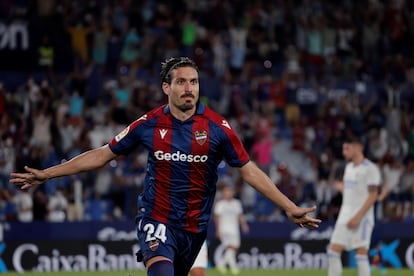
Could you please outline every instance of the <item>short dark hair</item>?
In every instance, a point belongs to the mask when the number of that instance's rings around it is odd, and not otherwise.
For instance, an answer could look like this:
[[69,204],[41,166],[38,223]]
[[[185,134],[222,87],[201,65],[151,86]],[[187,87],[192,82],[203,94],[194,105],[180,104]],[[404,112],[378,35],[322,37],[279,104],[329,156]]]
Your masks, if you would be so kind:
[[364,144],[364,140],[362,136],[354,135],[347,135],[345,138],[345,143],[354,144],[359,144],[363,146]]
[[171,84],[171,71],[177,68],[182,67],[190,67],[194,68],[197,72],[199,72],[198,67],[195,62],[191,59],[187,57],[172,57],[167,59],[163,62],[160,64],[162,65],[160,74],[161,80],[162,83],[167,82],[165,83]]

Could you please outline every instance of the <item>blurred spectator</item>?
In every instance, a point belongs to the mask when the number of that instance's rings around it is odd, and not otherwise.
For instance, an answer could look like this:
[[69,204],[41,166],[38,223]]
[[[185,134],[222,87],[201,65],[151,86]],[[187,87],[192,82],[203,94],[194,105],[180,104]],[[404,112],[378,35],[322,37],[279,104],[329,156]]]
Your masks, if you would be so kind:
[[66,220],[68,203],[66,196],[65,198],[64,190],[61,188],[57,188],[53,194],[49,195],[49,197],[47,207],[48,213],[47,220],[50,222],[63,222]]
[[66,154],[73,150],[76,144],[76,141],[79,139],[84,127],[83,119],[78,121],[80,122],[72,121],[69,114],[65,114],[60,124],[58,124],[58,127],[61,140],[61,150]]
[[26,190],[17,189],[17,190],[13,198],[13,201],[16,206],[17,217],[18,221],[23,222],[29,222],[33,221],[33,201],[32,196],[30,193],[30,191]]
[[12,189],[1,189],[0,192],[0,216],[3,220],[1,221],[9,221],[9,222],[17,220],[16,205],[13,201]]
[[221,79],[228,73],[227,70],[227,61],[229,53],[225,45],[221,33],[216,33],[218,34],[212,34],[212,40],[211,45],[212,43],[213,59],[213,66],[215,74],[219,79]]
[[108,198],[110,195],[110,191],[112,183],[112,170],[108,165],[97,170],[96,174],[94,178],[93,189],[91,193],[91,197],[94,198],[98,199],[103,198]]
[[378,58],[379,52],[378,50],[381,37],[380,28],[380,21],[379,14],[372,13],[368,13],[364,19],[363,29],[361,34],[362,40],[363,56],[364,60],[370,62],[375,60]]
[[76,59],[77,59],[84,64],[88,61],[89,57],[88,48],[88,39],[87,37],[92,30],[82,19],[78,19],[75,23],[67,23],[67,30],[71,36],[72,49],[73,49]]
[[404,169],[404,165],[401,159],[389,156],[385,161],[381,169],[383,174],[384,183],[381,192],[379,196],[379,201],[384,203],[382,205],[384,215],[384,219],[388,219],[395,220],[397,213],[397,209],[401,209],[399,205],[400,205],[399,195],[400,191],[400,180]]
[[273,162],[272,155],[272,149],[274,141],[271,135],[271,131],[269,123],[264,119],[257,121],[256,132],[257,136],[253,145],[250,152],[252,160],[254,160],[260,168],[268,174],[270,169],[271,163]]
[[129,69],[136,67],[137,65],[138,59],[140,56],[140,51],[139,53],[141,39],[140,38],[135,28],[132,28],[128,30],[126,34],[123,42],[123,46],[121,52],[121,60],[120,58],[121,63],[120,66],[127,66],[131,68]]
[[398,217],[402,219],[411,213],[414,206],[413,196],[414,194],[414,157],[407,157],[405,161],[405,168],[401,176],[400,180],[399,205],[396,211]]
[[90,127],[90,129],[88,133],[88,138],[90,142],[90,147],[93,148],[97,148],[102,146],[108,142],[110,138],[108,138],[114,135],[116,135],[116,131],[110,122],[102,123],[98,121],[94,121]]
[[67,197],[68,197],[67,216],[67,220],[70,221],[81,221],[83,220],[84,208],[83,201],[84,203],[83,188],[83,184],[81,180],[79,179],[73,179],[70,186]]
[[53,70],[54,62],[54,49],[51,45],[48,37],[44,36],[41,43],[38,48],[38,53],[39,57],[38,61],[38,65],[41,70]]
[[368,133],[368,137],[367,144],[368,145],[367,152],[368,150],[367,156],[376,162],[383,159],[389,150],[388,147],[387,133],[385,129],[383,128],[377,129],[379,128],[374,128]]
[[107,63],[108,55],[108,39],[110,38],[111,30],[107,17],[98,22],[94,21],[94,29],[92,35],[93,36],[92,41],[92,59],[94,63],[104,68]]
[[7,206],[8,202],[5,196],[4,195],[3,188],[0,192],[0,221],[5,222],[7,217]]
[[[9,181],[9,174],[15,170],[16,156],[16,150],[13,146],[13,142],[12,137],[5,133],[1,135],[0,144],[0,190],[6,189],[10,186]],[[6,118],[4,117],[1,119],[3,120]]]
[[33,124],[33,129],[30,141],[30,144],[41,148],[45,148],[51,144],[52,140],[51,126],[52,122],[51,110],[49,108],[47,104],[40,104],[34,108],[32,116]]
[[143,183],[146,172],[146,158],[148,153],[146,152],[137,152],[136,156],[119,161],[118,168],[113,175],[110,193],[110,197],[116,208],[117,206],[122,213],[122,218],[124,215],[131,216],[135,216],[135,208],[136,202],[135,195],[140,194],[143,189]]
[[80,120],[84,113],[85,101],[84,99],[78,90],[74,90],[69,99],[69,105],[70,103],[69,110],[69,114],[72,120],[76,122]]
[[87,107],[86,111],[85,112],[85,116],[91,119],[92,122],[95,122],[99,124],[105,124],[109,119],[109,111],[110,107],[105,103],[104,99],[100,98],[96,99],[96,103],[94,105]]
[[46,221],[47,219],[48,210],[47,208],[48,202],[48,198],[46,194],[41,190],[43,189],[35,189],[33,193],[33,217],[35,221]]
[[240,20],[240,22],[234,22],[230,21],[229,33],[230,39],[230,49],[229,66],[232,71],[237,75],[241,73],[244,65],[245,59],[247,52],[247,47],[246,43],[248,31],[247,27],[248,28],[246,20]]

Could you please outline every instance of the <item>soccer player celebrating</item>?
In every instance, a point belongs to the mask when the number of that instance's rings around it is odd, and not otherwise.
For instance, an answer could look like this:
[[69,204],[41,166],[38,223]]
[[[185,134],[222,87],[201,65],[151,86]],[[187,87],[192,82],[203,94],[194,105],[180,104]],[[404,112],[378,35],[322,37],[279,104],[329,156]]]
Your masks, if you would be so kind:
[[25,166],[26,173],[11,173],[11,182],[20,185],[24,189],[43,183],[49,179],[100,168],[118,156],[133,152],[140,144],[148,150],[147,171],[143,192],[138,197],[137,234],[148,275],[187,275],[206,237],[208,223],[216,191],[217,167],[224,158],[230,166],[237,167],[242,179],[283,209],[292,222],[302,227],[317,228],[321,221],[308,215],[317,208],[299,208],[277,188],[268,176],[251,161],[242,143],[231,126],[229,122],[199,101],[199,75],[198,68],[194,61],[186,57],[168,59],[162,63],[161,73],[162,89],[168,98],[168,103],[151,111],[134,121],[106,145],[85,152],[64,163],[41,170]]
[[379,169],[374,163],[364,157],[362,140],[361,142],[358,137],[349,137],[343,145],[343,155],[348,162],[345,168],[343,178],[343,182],[338,184],[343,192],[343,198],[341,208],[336,223],[334,231],[331,237],[328,253],[329,260],[328,271],[328,276],[338,276],[342,275],[342,270],[341,253],[345,250],[350,250],[355,249],[358,272],[358,276],[370,276],[370,269],[368,257],[368,252],[370,245],[371,237],[374,225],[374,210],[373,206],[378,196],[381,178]]

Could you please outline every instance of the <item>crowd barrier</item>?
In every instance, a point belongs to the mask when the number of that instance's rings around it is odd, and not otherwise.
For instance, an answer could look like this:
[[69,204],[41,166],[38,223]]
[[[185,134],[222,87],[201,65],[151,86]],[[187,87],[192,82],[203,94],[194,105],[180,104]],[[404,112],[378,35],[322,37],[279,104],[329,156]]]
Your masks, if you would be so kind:
[[[28,223],[0,223],[0,272],[17,271],[17,272],[34,271],[50,272],[55,271],[100,271],[123,270],[137,270],[144,269],[143,264],[136,262],[134,253],[139,249],[136,237],[135,226],[130,220],[119,222],[91,222],[57,223],[38,222]],[[241,268],[258,269],[284,269],[327,268],[326,248],[334,226],[329,223],[322,224],[318,230],[311,230],[304,228],[299,228],[290,223],[255,223],[250,225],[253,230],[248,234],[242,236],[242,244],[237,257],[238,263]],[[382,264],[387,267],[414,269],[414,222],[402,223],[378,223],[373,236],[372,247],[369,256],[373,258],[377,255],[382,255]],[[210,266],[214,266],[217,260],[222,257],[223,248],[215,237],[214,225],[210,224],[208,238]],[[353,251],[343,255],[344,266],[355,266]]]

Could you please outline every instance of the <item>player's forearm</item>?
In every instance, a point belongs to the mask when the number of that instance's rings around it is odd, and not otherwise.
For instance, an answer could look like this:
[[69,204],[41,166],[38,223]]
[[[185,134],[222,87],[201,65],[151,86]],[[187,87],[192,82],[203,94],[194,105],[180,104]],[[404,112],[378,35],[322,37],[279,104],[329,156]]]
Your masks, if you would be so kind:
[[376,201],[378,196],[377,197],[377,193],[370,193],[369,196],[357,213],[356,216],[358,219],[362,219],[362,218],[368,211],[373,205]]
[[248,225],[246,220],[243,214],[240,214],[239,217],[239,222],[242,228],[243,232],[247,232],[248,230]]
[[296,205],[286,196],[281,192],[267,175],[260,169],[252,163],[253,164],[246,164],[240,171],[242,176],[244,180],[248,183],[254,188],[265,196],[275,204],[282,208],[283,210],[288,211],[296,208]]
[[215,215],[214,218],[215,225],[216,227],[216,232],[218,236],[220,232],[220,225],[219,216]]
[[46,174],[48,179],[69,175],[71,175],[90,170],[98,168],[104,166],[110,159],[108,156],[103,154],[102,148],[97,148],[99,149],[94,149],[83,153],[79,155],[64,163],[45,169],[44,171]]

